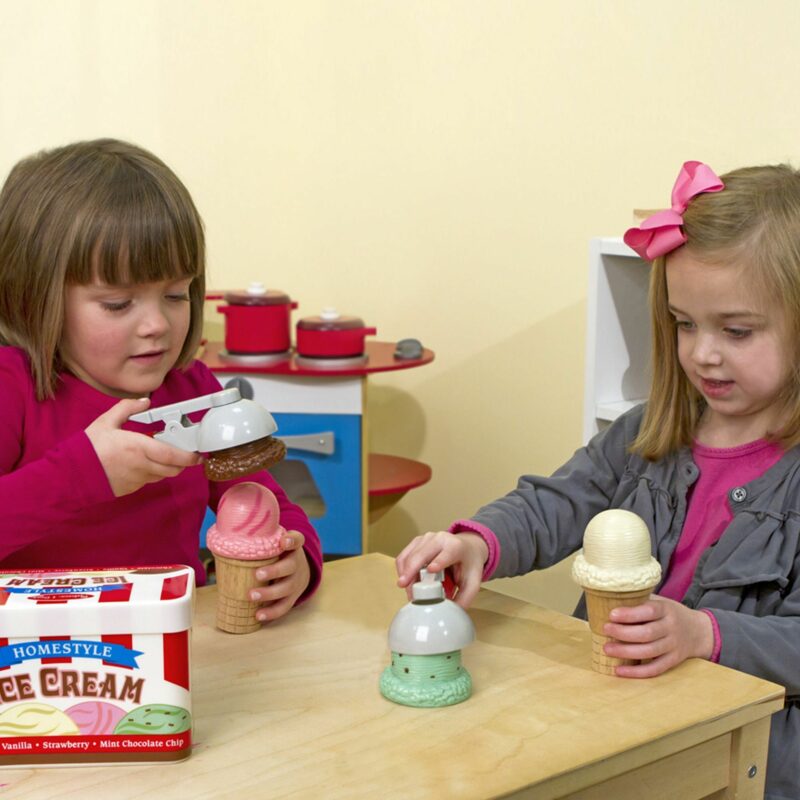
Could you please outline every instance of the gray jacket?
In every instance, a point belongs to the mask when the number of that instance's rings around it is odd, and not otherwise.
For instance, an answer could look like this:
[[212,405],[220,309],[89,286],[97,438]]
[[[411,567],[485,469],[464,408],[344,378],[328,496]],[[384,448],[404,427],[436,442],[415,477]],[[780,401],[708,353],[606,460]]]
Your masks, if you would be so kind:
[[[719,624],[722,642],[719,663],[783,685],[788,693],[785,708],[772,717],[766,797],[770,800],[800,799],[800,447],[795,447],[758,479],[728,492],[734,518],[717,543],[704,552],[682,603],[690,607],[712,609]],[[687,491],[700,473],[688,449],[653,464],[627,451],[639,428],[644,407],[640,406],[626,413],[582,448],[550,477],[522,476],[515,491],[480,509],[473,518],[493,531],[500,542],[500,562],[492,577],[514,576],[553,565],[581,547],[584,528],[594,515],[610,507],[631,510],[644,519],[650,531],[653,552],[665,573],[685,521]],[[585,618],[583,599],[574,614]]]

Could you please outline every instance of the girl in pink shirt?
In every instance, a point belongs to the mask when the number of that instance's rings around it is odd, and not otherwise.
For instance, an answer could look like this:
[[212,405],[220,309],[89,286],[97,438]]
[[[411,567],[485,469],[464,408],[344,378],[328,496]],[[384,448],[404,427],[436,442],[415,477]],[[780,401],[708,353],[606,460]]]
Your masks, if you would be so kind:
[[[0,395],[3,399],[0,441],[0,565],[4,568],[80,567],[187,562],[194,567],[199,585],[206,579],[199,557],[199,533],[206,507],[215,508],[224,490],[237,481],[209,483],[197,456],[148,437],[149,427],[127,421],[139,411],[218,391],[221,387],[211,373],[193,358],[201,336],[205,281],[205,247],[201,219],[184,185],[162,161],[140,147],[110,139],[73,144],[24,159],[12,169],[0,194]],[[307,517],[265,471],[245,479],[261,482],[276,494],[287,533],[283,556],[257,576],[272,583],[253,591],[264,605],[257,616],[264,621],[280,617],[317,588],[322,570],[321,544]]]

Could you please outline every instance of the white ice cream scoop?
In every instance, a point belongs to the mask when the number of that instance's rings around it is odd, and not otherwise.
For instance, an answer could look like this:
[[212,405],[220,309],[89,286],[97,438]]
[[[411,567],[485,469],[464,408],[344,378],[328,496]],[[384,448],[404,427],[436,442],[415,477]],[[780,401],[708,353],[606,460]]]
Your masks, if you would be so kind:
[[[260,404],[250,400],[242,399],[238,388],[231,388],[210,394],[141,412],[129,417],[131,421],[142,423],[165,422],[164,431],[155,434],[154,438],[183,450],[208,453],[252,442],[270,435],[277,430],[277,425],[269,412]],[[200,423],[192,423],[186,415],[203,410],[209,410]]]
[[633,591],[658,584],[661,574],[660,564],[651,555],[651,541],[649,531],[644,521],[635,513],[620,509],[611,509],[598,514],[589,522],[584,533],[583,550],[577,555],[572,568],[573,579],[582,586],[598,589],[621,591]]

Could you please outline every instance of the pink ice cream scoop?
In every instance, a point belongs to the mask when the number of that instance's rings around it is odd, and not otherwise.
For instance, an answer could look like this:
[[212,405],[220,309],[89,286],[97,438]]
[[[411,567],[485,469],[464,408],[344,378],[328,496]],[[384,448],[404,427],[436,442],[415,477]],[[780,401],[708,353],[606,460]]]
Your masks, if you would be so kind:
[[259,560],[277,557],[281,552],[282,538],[286,532],[279,522],[279,506],[276,497],[270,490],[258,483],[244,482],[235,485],[225,492],[218,506],[216,523],[209,530],[207,536],[207,546],[215,556],[244,560]]
[[66,714],[74,721],[82,735],[106,735],[113,734],[117,725],[126,714],[125,710],[107,702],[99,701],[85,701],[77,704],[66,710]]

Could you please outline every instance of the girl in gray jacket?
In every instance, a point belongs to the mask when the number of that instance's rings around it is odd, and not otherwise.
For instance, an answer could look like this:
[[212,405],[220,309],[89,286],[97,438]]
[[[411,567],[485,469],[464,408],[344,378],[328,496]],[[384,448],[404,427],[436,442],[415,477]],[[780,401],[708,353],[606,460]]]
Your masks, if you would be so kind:
[[[469,606],[484,579],[517,575],[552,565],[579,549],[586,524],[599,512],[613,507],[633,511],[647,523],[663,576],[655,595],[638,607],[614,609],[604,632],[615,640],[605,645],[607,655],[642,662],[616,668],[619,677],[643,678],[657,675],[692,657],[709,659],[786,686],[786,706],[772,720],[766,796],[774,800],[800,798],[800,201],[800,173],[786,165],[745,168],[717,177],[707,165],[686,161],[673,190],[671,206],[626,233],[625,242],[652,264],[650,292],[653,375],[649,402],[625,414],[593,439],[550,477],[522,476],[516,489],[448,529],[415,538],[397,557],[398,585],[407,588],[424,565],[432,572],[452,568],[461,606]],[[586,616],[582,601],[575,613]]]

